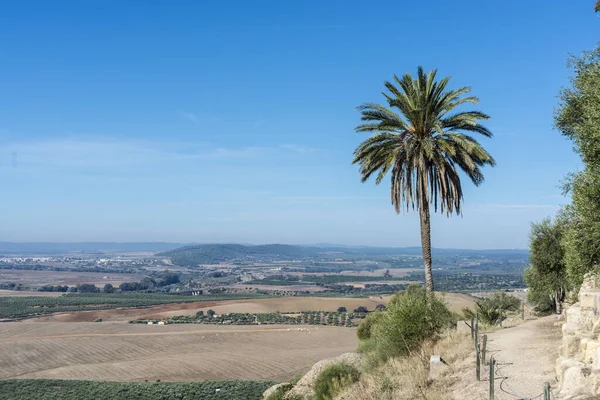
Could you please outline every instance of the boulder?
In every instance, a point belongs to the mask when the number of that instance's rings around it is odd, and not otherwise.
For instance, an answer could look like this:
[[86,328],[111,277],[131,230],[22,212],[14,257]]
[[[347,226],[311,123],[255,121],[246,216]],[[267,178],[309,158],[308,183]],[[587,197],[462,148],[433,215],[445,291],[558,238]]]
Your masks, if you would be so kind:
[[438,379],[446,374],[450,369],[449,365],[443,360],[441,356],[437,355],[433,355],[430,357],[429,370],[429,374],[428,379],[431,381]]
[[292,384],[288,382],[283,382],[285,383],[280,383],[273,386],[267,389],[263,394],[263,399],[265,400],[267,399],[279,389],[282,388],[290,388],[294,386]]
[[359,353],[346,353],[339,356],[319,361],[311,369],[311,370],[300,379],[293,389],[288,392],[284,398],[286,399],[290,399],[310,397],[314,395],[314,385],[319,374],[326,368],[331,365],[339,363],[345,363],[353,366],[360,370],[363,358]]

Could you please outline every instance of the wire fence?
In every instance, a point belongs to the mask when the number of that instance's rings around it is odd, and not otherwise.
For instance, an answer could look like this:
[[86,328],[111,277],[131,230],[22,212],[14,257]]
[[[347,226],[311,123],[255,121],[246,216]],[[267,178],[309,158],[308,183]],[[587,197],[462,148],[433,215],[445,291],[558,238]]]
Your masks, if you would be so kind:
[[[489,400],[495,400],[495,390],[497,386],[500,391],[519,400],[555,400],[550,383],[546,382],[541,393],[534,396],[527,396],[519,393],[510,386],[508,382],[509,377],[502,372],[502,368],[513,363],[500,363],[494,358],[501,350],[491,350],[487,349],[487,343],[488,341],[487,334],[483,334],[480,338],[479,329],[479,315],[477,314],[468,325],[471,330],[471,336],[474,344],[476,355],[476,366],[475,377],[477,381],[481,381],[481,370],[482,366],[489,365]],[[524,306],[521,311],[524,316]],[[500,381],[496,386],[496,379]],[[487,362],[486,355],[490,356]]]

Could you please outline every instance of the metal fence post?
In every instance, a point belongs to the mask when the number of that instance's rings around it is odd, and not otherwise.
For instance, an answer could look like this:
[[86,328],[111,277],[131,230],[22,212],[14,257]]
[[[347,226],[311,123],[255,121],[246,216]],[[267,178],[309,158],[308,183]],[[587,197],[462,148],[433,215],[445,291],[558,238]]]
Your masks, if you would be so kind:
[[483,343],[481,351],[481,359],[484,366],[486,363],[486,354],[487,338],[487,334],[484,334],[483,337]]
[[494,400],[494,395],[495,381],[494,383],[495,377],[495,364],[496,362],[493,356],[490,359],[489,381],[489,392],[490,396],[489,398],[490,400]]
[[480,375],[481,365],[481,361],[480,352],[479,343],[476,343],[475,348],[476,346],[476,377],[477,381],[480,381],[481,379]]
[[474,333],[475,319],[473,316],[471,319],[471,326],[470,324],[471,330],[472,339],[474,342],[475,338]]
[[551,390],[550,385],[547,381],[544,386],[544,400],[551,400]]

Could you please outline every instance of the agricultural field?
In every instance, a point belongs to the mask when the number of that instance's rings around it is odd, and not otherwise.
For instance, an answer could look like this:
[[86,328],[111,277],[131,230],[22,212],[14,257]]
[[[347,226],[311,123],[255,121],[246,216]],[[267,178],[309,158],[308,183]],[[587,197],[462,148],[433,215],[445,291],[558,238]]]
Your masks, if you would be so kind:
[[157,400],[174,399],[201,399],[205,400],[222,399],[232,399],[261,400],[263,391],[277,382],[261,381],[233,381],[197,382],[103,382],[72,380],[44,380],[15,379],[0,381],[0,400],[29,400],[33,398],[37,400],[43,400],[118,399],[122,400],[133,399]]
[[[241,313],[284,313],[314,310],[332,312],[342,306],[351,311],[361,306],[373,311],[379,303],[386,305],[392,296],[374,296],[367,298],[335,297],[306,297],[302,296],[282,297],[271,297],[264,295],[249,293],[241,293],[236,295],[230,294],[203,296],[186,296],[139,294],[120,294],[106,295],[100,294],[70,295],[58,297],[0,297],[0,318],[13,318],[40,315],[39,320],[61,322],[90,322],[100,318],[106,321],[128,321],[134,319],[165,319],[181,315],[195,315],[200,311],[207,312],[210,308],[218,314]],[[454,293],[448,293],[443,295],[446,302],[451,310],[459,312],[465,307],[474,307],[474,298],[470,295]]]
[[129,282],[138,281],[144,278],[144,275],[137,274],[109,273],[66,271],[19,270],[17,269],[0,269],[0,282],[21,284],[24,286],[40,286],[49,284],[56,285],[66,285],[73,286],[79,284],[93,284],[99,286],[103,286],[108,283],[117,286],[124,282]]
[[[305,311],[298,313],[233,313],[209,316],[203,313],[199,315],[181,315],[172,317],[163,322],[170,324],[198,324],[231,325],[267,325],[271,324],[298,325],[320,325],[337,326],[356,327],[362,319],[366,318],[367,314],[363,312],[333,312],[311,311]],[[144,323],[148,324],[159,323],[159,320],[138,319],[136,320],[131,320],[130,323]]]
[[40,297],[56,297],[61,296],[65,293],[61,292],[50,292],[28,291],[4,290],[0,290],[0,297],[29,297],[33,296]]
[[159,304],[201,302],[236,299],[248,299],[263,298],[268,296],[256,293],[224,294],[219,294],[203,296],[184,296],[160,294],[138,293],[124,293],[106,294],[86,293],[84,294],[67,294],[60,296],[28,296],[18,297],[0,296],[0,319],[29,317],[39,315],[66,312],[75,312],[85,310],[96,310],[147,307]]
[[355,329],[342,327],[277,325],[255,326],[235,326],[190,324],[158,325],[129,324],[124,322],[68,323],[33,320],[0,324],[0,379],[20,378],[68,379],[106,381],[157,381],[242,380],[285,380],[310,368],[316,361],[355,350],[357,345]]

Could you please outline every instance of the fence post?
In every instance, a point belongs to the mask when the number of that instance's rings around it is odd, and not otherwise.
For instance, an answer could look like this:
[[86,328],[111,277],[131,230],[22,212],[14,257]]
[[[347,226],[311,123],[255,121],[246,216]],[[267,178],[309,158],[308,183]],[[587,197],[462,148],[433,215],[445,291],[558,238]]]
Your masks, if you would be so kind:
[[478,313],[476,314],[475,325],[475,338],[478,338],[478,324],[479,320]]
[[490,396],[489,398],[490,400],[494,400],[494,395],[495,381],[494,383],[495,377],[495,364],[496,362],[493,356],[490,359],[489,381],[489,392]]
[[471,330],[472,339],[473,341],[475,340],[474,331],[475,319],[473,316],[471,319],[471,326],[470,324]]
[[477,381],[480,381],[481,380],[480,373],[481,365],[481,361],[480,352],[479,343],[476,343],[475,347],[476,349],[476,377]]
[[486,354],[487,338],[487,334],[484,334],[483,337],[483,343],[481,351],[481,359],[484,366],[486,363]]
[[544,386],[544,400],[551,400],[551,390],[550,385],[547,381]]
[[525,306],[524,301],[521,306],[521,316],[523,321],[525,321]]

